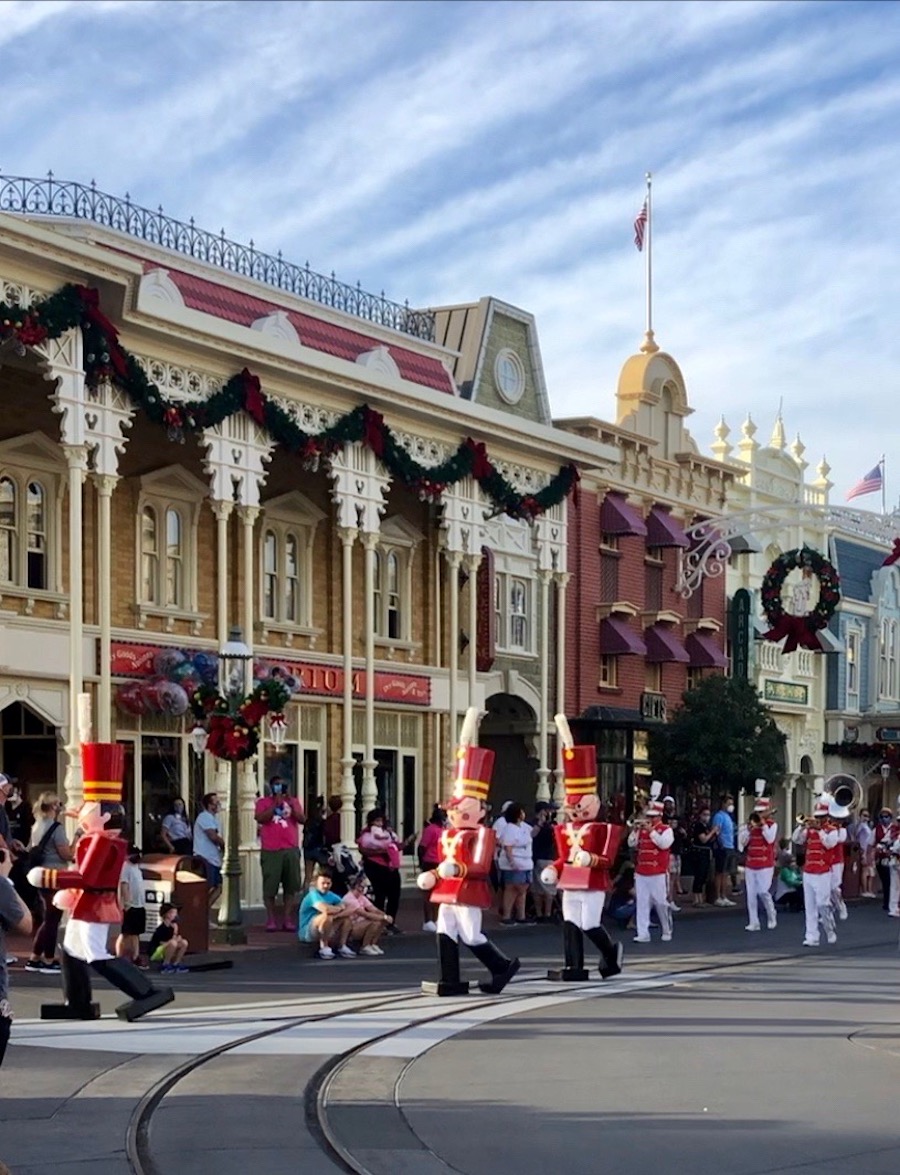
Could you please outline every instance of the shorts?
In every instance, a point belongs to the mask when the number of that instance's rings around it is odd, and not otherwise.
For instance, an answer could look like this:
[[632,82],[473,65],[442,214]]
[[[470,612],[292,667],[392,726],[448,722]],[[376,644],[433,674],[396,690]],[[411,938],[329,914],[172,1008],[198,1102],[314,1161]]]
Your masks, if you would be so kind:
[[679,877],[681,873],[681,856],[672,854],[670,857],[668,872],[675,877]]
[[217,888],[221,887],[222,881],[222,874],[221,867],[212,863],[204,858],[195,858],[201,869],[210,888]]
[[500,869],[502,885],[513,885],[530,884],[532,880],[533,870],[512,870]]
[[165,958],[165,948],[167,944],[160,944],[153,952],[150,958],[150,962],[164,962]]
[[716,848],[714,851],[715,874],[731,874],[736,870],[738,856],[735,849]]
[[292,897],[300,892],[302,882],[299,849],[262,850],[260,854],[264,898],[273,899],[277,896],[279,889],[283,887],[285,897]]
[[124,911],[121,929],[122,936],[140,936],[145,933],[146,927],[146,909],[142,907],[138,908],[129,908]]

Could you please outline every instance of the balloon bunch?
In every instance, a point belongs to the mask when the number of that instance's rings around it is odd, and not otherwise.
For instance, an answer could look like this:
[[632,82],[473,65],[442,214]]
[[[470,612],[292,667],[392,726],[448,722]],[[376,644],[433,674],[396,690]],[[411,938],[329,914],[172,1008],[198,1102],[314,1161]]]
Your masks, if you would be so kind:
[[187,713],[191,696],[200,685],[212,685],[217,681],[218,659],[215,654],[203,651],[191,652],[176,648],[165,648],[156,653],[153,662],[153,677],[148,680],[123,683],[117,690],[116,704],[120,710],[134,716],[161,714],[177,717]]

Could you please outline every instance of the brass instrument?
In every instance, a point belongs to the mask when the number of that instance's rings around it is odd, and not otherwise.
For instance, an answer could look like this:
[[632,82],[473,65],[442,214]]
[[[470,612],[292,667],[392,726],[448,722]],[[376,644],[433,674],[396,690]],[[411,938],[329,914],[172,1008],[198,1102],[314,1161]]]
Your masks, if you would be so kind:
[[823,794],[828,795],[831,801],[830,815],[834,818],[841,819],[848,817],[852,811],[861,805],[863,798],[863,790],[858,780],[853,776],[839,772],[826,780],[823,786]]

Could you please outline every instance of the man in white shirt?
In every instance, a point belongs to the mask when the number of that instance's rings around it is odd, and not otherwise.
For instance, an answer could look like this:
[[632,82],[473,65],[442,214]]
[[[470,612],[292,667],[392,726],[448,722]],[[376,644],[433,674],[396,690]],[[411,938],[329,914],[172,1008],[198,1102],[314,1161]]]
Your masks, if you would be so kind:
[[218,794],[214,792],[203,796],[203,807],[194,824],[193,837],[193,847],[194,855],[202,860],[209,889],[208,899],[210,908],[220,896],[222,881],[222,864],[224,844],[217,816],[220,805]]

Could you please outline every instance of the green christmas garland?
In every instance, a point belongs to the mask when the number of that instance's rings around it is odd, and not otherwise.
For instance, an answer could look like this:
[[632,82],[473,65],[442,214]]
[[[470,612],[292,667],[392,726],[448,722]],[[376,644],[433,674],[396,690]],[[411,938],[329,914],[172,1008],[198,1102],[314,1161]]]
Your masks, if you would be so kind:
[[451,457],[437,467],[425,467],[410,455],[378,412],[365,405],[356,407],[320,433],[306,433],[280,405],[265,396],[258,378],[245,368],[202,403],[166,399],[135,358],[120,344],[115,326],[102,314],[96,289],[68,284],[52,295],[25,308],[0,303],[0,339],[14,339],[22,346],[36,346],[75,327],[82,329],[86,377],[90,387],[107,378],[116,384],[150,420],[165,427],[172,440],[184,440],[184,435],[217,425],[238,411],[244,410],[279,444],[311,466],[353,441],[366,444],[394,478],[424,499],[437,499],[447,487],[472,476],[499,513],[530,520],[562,502],[577,486],[580,474],[573,464],[564,465],[545,487],[534,494],[520,494],[492,462],[483,443],[466,437]]

